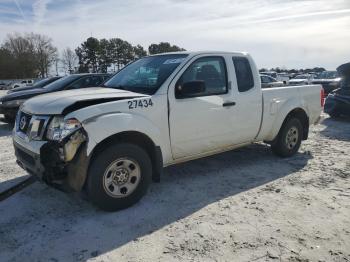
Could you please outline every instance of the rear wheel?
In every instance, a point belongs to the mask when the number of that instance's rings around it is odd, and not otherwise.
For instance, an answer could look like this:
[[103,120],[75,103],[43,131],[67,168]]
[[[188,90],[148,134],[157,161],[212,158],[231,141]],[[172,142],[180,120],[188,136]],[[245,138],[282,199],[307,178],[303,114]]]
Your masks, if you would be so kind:
[[276,140],[271,146],[272,151],[277,155],[283,157],[289,157],[293,155],[299,150],[301,143],[301,142],[303,135],[303,128],[301,123],[299,119],[295,118],[290,118],[285,122],[280,131]]
[[140,147],[133,144],[123,143],[111,146],[102,151],[93,161],[88,171],[87,190],[88,199],[98,207],[106,211],[115,211],[126,208],[138,202],[147,191],[152,178],[152,168],[151,161],[147,153]]

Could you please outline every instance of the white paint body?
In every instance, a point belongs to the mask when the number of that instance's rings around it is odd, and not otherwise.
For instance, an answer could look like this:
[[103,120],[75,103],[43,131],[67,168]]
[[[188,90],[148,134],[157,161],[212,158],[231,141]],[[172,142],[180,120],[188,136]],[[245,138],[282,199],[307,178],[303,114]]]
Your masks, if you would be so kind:
[[[76,118],[81,122],[89,137],[88,148],[88,155],[102,140],[119,133],[129,131],[137,131],[146,135],[161,149],[163,160],[165,166],[221,152],[259,141],[271,141],[276,137],[286,116],[294,109],[299,108],[303,109],[309,117],[310,124],[315,123],[319,117],[321,112],[320,96],[321,86],[317,85],[299,86],[295,87],[289,86],[262,90],[258,71],[252,58],[247,53],[198,52],[190,54],[177,68],[163,84],[154,95],[146,97],[152,99],[154,105],[148,107],[129,109],[127,99],[98,104],[79,109],[66,115],[65,119]],[[229,90],[227,94],[205,96],[185,99],[176,99],[174,94],[175,84],[193,60],[206,56],[222,56],[226,62],[229,86]],[[105,88],[90,88],[79,90],[65,91],[36,97],[24,104],[22,110],[34,114],[60,114],[63,107],[72,102],[82,100],[88,96],[104,97],[119,96],[127,96],[134,93],[128,91]],[[255,86],[250,90],[241,94],[238,90],[232,56],[245,56],[249,61],[253,71]],[[223,102],[235,102],[236,106],[228,107],[223,107]],[[145,96],[131,100],[145,100]]]

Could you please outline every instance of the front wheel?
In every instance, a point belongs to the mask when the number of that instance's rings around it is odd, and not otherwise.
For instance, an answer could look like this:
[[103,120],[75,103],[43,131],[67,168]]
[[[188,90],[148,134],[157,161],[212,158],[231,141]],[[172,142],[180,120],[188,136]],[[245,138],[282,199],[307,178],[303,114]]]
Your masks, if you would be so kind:
[[100,208],[106,211],[117,211],[131,206],[140,200],[147,190],[151,181],[152,173],[152,166],[150,158],[146,152],[140,147],[133,144],[122,143],[108,147],[102,151],[93,161],[88,171],[87,186],[87,194],[90,201]]
[[303,135],[303,128],[301,123],[299,119],[295,118],[291,118],[285,122],[280,131],[276,140],[271,146],[272,151],[277,155],[283,157],[289,157],[293,155],[299,150],[301,143],[301,142]]

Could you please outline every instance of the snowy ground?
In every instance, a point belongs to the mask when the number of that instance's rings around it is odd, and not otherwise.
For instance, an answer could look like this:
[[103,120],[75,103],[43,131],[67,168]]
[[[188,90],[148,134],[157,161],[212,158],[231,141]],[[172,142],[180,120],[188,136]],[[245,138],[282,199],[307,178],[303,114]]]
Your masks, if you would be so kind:
[[[120,212],[108,213],[100,211],[75,195],[67,195],[38,182],[0,203],[0,261],[187,261],[350,261],[350,120],[333,120],[326,118],[321,125],[312,127],[309,140],[304,142],[299,153],[290,159],[281,159],[272,155],[268,147],[260,144],[165,169],[161,183],[152,185],[148,194],[136,206]],[[0,192],[27,177],[26,173],[16,165],[11,140],[11,126],[0,122]]]

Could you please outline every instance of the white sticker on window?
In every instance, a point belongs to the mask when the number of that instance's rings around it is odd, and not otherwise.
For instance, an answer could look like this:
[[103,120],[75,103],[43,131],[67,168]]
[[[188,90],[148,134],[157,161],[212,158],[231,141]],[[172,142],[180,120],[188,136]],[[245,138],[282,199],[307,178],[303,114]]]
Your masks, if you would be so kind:
[[185,58],[178,58],[176,59],[170,59],[166,60],[163,64],[178,64],[185,60]]

